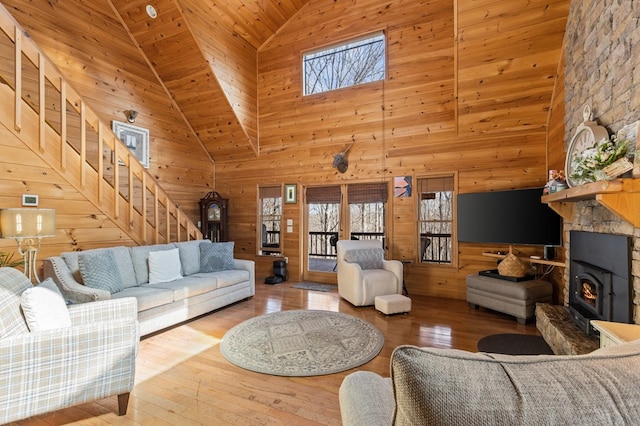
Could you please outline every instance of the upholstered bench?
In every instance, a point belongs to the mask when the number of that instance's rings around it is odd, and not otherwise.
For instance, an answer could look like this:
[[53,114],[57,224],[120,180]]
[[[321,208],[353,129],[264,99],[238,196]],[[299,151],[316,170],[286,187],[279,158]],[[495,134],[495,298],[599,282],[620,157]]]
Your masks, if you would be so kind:
[[387,315],[410,312],[411,308],[411,299],[400,294],[389,294],[391,295],[376,296],[374,300],[375,304],[375,308],[379,311]]
[[466,276],[467,290],[467,302],[476,309],[480,306],[514,316],[520,324],[524,324],[528,319],[535,316],[535,303],[551,303],[553,289],[551,283],[543,280],[527,280],[517,282],[475,274]]

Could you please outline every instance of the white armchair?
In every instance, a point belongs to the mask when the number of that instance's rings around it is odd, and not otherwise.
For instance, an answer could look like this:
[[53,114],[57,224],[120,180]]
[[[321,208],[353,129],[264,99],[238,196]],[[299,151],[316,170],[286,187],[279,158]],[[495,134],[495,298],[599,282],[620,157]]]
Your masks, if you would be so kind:
[[339,240],[337,244],[337,271],[338,291],[340,296],[356,306],[365,306],[374,305],[376,296],[396,294],[401,294],[403,286],[403,266],[401,262],[396,260],[385,260],[381,240]]
[[[30,331],[27,319],[32,319],[21,305],[21,294],[34,286],[19,270],[11,268],[0,268],[0,424],[14,421],[118,394],[118,415],[126,414],[129,396],[134,384],[135,361],[139,342],[136,298],[128,298],[100,301],[68,306],[70,326],[48,329],[44,327],[37,331]],[[65,309],[62,299],[60,308]]]

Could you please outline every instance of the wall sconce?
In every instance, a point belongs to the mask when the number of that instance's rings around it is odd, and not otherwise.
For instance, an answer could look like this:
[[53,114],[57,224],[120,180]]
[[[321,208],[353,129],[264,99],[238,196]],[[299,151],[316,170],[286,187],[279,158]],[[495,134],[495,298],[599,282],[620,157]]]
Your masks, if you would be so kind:
[[33,283],[33,278],[40,284],[36,269],[37,253],[40,247],[41,238],[55,236],[56,230],[55,209],[25,208],[10,208],[8,209],[0,209],[0,238],[15,238],[17,242],[19,254],[23,256],[24,266],[24,273]]
[[128,110],[130,111],[125,111],[126,115],[126,118],[129,123],[134,123],[138,114],[138,112],[134,110]]

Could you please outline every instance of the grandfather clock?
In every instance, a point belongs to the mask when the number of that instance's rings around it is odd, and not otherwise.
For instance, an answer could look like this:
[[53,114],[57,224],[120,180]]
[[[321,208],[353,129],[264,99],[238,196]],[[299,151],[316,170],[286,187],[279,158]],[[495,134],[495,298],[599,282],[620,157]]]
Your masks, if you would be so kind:
[[227,206],[228,200],[221,197],[217,192],[213,191],[208,193],[205,197],[200,200],[201,227],[201,231],[204,237],[214,242],[224,242],[228,240],[227,221]]

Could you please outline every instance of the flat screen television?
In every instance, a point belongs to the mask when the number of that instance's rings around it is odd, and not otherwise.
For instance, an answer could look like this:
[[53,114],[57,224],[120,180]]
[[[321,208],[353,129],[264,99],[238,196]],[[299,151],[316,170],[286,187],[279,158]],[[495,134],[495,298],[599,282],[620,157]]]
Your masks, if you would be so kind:
[[457,198],[457,239],[461,242],[518,245],[543,245],[558,246],[562,245],[562,218],[547,205],[541,202],[543,187],[502,191],[459,194]]

